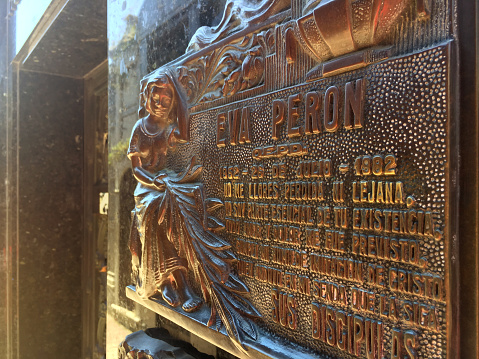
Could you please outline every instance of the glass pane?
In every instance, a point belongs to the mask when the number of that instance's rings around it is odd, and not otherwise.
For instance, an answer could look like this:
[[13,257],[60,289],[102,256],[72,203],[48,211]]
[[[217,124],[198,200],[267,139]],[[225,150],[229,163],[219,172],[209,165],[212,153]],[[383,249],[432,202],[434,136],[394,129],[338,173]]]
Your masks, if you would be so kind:
[[16,13],[16,54],[20,50],[30,35],[48,7],[52,0],[22,0],[18,6]]

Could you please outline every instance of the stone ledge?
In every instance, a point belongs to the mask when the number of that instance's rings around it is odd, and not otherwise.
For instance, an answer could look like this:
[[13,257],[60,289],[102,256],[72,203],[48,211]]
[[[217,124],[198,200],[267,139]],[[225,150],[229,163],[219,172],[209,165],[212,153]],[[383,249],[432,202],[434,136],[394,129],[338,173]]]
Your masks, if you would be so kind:
[[247,349],[246,351],[240,350],[229,338],[224,331],[218,331],[206,326],[210,313],[209,307],[204,306],[196,312],[187,314],[179,308],[174,308],[168,307],[158,300],[152,299],[142,299],[137,294],[133,285],[126,287],[126,296],[131,299],[180,326],[218,347],[242,359],[269,359],[273,358],[278,359],[322,359],[317,353],[309,352],[305,352],[304,349],[279,338],[270,338],[265,335],[265,331],[258,327],[258,341],[246,340],[244,344]]

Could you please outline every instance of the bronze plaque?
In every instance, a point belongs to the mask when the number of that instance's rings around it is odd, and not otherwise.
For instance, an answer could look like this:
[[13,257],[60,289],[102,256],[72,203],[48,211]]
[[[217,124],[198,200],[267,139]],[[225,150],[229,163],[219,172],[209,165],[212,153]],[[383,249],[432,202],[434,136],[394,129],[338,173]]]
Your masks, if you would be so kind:
[[[135,286],[128,289],[128,296],[239,356],[286,358],[347,358],[390,359],[448,358],[450,297],[448,248],[449,242],[448,212],[450,147],[449,125],[450,65],[449,15],[445,1],[381,0],[267,1],[258,5],[230,2],[220,26],[199,29],[185,56],[143,78],[139,120],[132,133],[129,154],[138,182],[131,245]],[[206,327],[220,330],[216,337]]]

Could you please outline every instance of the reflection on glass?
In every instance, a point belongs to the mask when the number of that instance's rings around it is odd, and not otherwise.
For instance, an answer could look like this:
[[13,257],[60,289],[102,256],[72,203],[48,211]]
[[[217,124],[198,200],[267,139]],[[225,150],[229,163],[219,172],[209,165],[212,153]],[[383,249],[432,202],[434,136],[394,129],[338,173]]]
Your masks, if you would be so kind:
[[16,13],[16,46],[15,53],[18,53],[25,43],[28,38],[48,7],[52,0],[22,0],[18,6]]
[[[121,42],[136,36],[136,26],[135,24],[142,8],[145,0],[134,0],[130,1],[108,1],[108,31],[109,49],[112,50]],[[160,1],[158,3],[160,4],[164,1]]]

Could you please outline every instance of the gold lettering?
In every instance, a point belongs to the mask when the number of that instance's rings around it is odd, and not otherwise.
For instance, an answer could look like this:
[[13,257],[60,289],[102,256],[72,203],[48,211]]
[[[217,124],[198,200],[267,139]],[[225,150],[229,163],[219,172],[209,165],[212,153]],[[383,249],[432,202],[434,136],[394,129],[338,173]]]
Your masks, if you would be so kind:
[[[353,83],[351,82],[346,83],[345,88],[345,102],[344,127],[349,130],[355,128],[360,128],[364,127],[363,106],[365,90],[364,87],[365,79],[358,79],[355,83],[355,89],[353,89]],[[351,120],[354,115],[354,122]]]
[[225,144],[226,140],[224,136],[225,134],[225,129],[226,117],[225,113],[219,113],[217,119],[217,136],[216,134],[217,142],[216,140],[217,147],[225,147]]
[[285,110],[285,105],[283,101],[281,100],[274,100],[272,105],[273,109],[272,124],[272,136],[273,140],[278,140],[279,138],[279,126],[284,122]]
[[241,119],[240,113],[241,109],[235,109],[228,111],[228,112],[229,134],[230,132],[230,143],[233,147],[234,146],[238,144],[238,135],[239,127]]
[[288,97],[288,115],[287,132],[287,136],[290,138],[296,137],[302,135],[302,127],[296,126],[295,128],[296,121],[299,116],[298,102],[301,102],[302,98],[301,94],[296,94]]
[[339,124],[338,110],[339,104],[339,91],[336,86],[332,86],[327,89],[324,99],[324,127],[326,131],[330,132],[334,132],[338,130]]
[[305,123],[305,133],[307,135],[320,133],[319,123],[320,119],[319,109],[320,103],[320,95],[316,92],[310,92],[306,94]]
[[244,109],[243,107],[240,125],[239,138],[238,143],[243,144],[252,142],[251,141],[251,133],[250,128],[251,130],[250,121],[250,111],[249,107],[245,107]]

